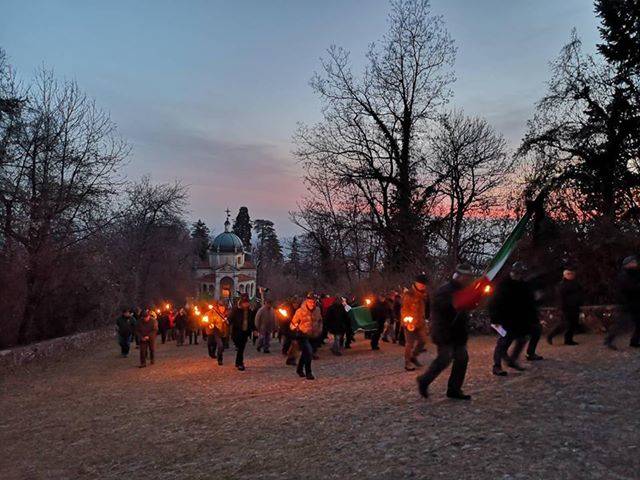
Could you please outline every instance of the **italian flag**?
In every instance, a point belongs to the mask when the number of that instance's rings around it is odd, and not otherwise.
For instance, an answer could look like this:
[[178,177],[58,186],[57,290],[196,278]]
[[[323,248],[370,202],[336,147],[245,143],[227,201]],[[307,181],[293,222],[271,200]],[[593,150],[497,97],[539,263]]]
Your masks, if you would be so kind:
[[482,276],[463,289],[459,291],[454,295],[453,303],[455,310],[471,310],[477,307],[484,296],[489,296],[493,291],[493,286],[492,282],[498,274],[513,252],[526,231],[526,227],[536,211],[536,207],[540,207],[543,196],[542,192],[528,207],[526,213],[517,223],[501,247],[493,258]]

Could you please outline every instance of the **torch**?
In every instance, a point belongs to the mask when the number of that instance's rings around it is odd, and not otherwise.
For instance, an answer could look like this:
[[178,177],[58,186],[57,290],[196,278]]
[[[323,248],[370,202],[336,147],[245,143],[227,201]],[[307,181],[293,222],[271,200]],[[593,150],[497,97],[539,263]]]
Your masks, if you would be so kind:
[[403,323],[406,329],[411,332],[415,330],[414,318],[411,316],[405,316],[403,319]]

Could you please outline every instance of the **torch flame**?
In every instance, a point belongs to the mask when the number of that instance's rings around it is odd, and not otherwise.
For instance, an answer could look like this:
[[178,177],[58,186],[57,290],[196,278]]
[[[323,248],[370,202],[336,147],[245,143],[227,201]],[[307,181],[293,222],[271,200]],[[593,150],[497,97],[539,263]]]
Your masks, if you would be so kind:
[[484,287],[483,292],[485,295],[489,295],[492,293],[493,289],[492,285],[488,284]]
[[287,318],[288,314],[287,310],[283,308],[279,308],[278,311],[282,317]]
[[365,304],[368,306],[371,305],[372,301],[370,298],[366,298],[365,300]]
[[202,322],[204,323],[208,323],[209,321],[207,314],[206,316],[205,314],[202,318]]

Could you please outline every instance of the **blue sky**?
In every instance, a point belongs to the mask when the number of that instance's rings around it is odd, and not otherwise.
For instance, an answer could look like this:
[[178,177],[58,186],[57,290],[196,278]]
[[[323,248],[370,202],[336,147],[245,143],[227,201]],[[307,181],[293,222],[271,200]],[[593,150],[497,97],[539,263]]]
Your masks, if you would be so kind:
[[[388,0],[228,0],[224,1],[112,0],[0,0],[0,43],[21,75],[28,78],[41,64],[54,69],[59,77],[77,80],[81,87],[108,111],[133,149],[126,172],[132,179],[148,173],[157,182],[180,180],[191,188],[190,218],[203,218],[215,232],[221,230],[227,205],[235,212],[242,205],[248,206],[252,217],[273,219],[282,237],[296,232],[287,215],[304,192],[301,169],[292,155],[291,137],[299,121],[311,123],[320,119],[320,105],[307,83],[331,43],[349,48],[356,65],[361,65],[368,44],[380,38],[385,30]],[[432,11],[443,16],[457,46],[455,97],[451,105],[488,119],[515,147],[521,138],[535,101],[543,94],[549,74],[548,64],[567,40],[574,26],[589,50],[597,41],[597,21],[590,0],[432,0]]]

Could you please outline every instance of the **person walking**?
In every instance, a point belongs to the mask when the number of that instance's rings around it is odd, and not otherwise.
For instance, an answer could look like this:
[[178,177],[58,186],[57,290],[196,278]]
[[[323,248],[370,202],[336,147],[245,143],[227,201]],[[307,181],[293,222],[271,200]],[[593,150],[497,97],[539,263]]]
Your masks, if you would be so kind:
[[298,342],[301,352],[300,358],[296,370],[299,376],[308,380],[314,380],[315,378],[312,373],[312,368],[313,350],[309,339],[320,337],[322,330],[322,325],[320,309],[317,306],[315,298],[312,294],[308,294],[303,304],[296,311],[291,321],[290,328],[294,337]]
[[123,309],[121,314],[116,321],[116,329],[119,345],[121,349],[121,355],[124,359],[129,355],[131,339],[133,331],[133,327],[131,319],[132,315],[129,309]]
[[189,341],[189,345],[198,345],[198,338],[200,326],[200,321],[196,312],[193,308],[189,313],[187,319],[187,324],[186,329]]
[[401,315],[405,331],[405,345],[404,356],[405,370],[410,371],[415,371],[416,367],[421,367],[422,365],[417,358],[424,348],[428,339],[427,332],[426,319],[429,314],[429,300],[427,288],[428,280],[425,274],[423,273],[416,276],[412,285],[404,294],[402,301]]
[[231,311],[228,319],[231,333],[231,337],[236,347],[236,355],[235,366],[240,372],[246,369],[244,362],[244,352],[248,341],[255,329],[255,323],[254,313],[250,306],[250,301],[247,294],[242,294],[237,305]]
[[185,335],[188,319],[187,314],[184,308],[181,308],[176,315],[175,320],[175,324],[176,346],[184,346],[185,340]]
[[271,299],[267,299],[262,307],[260,307],[256,313],[255,320],[256,329],[259,335],[257,345],[257,350],[262,351],[267,354],[270,353],[270,342],[272,335],[276,328],[276,324],[275,311],[273,307],[273,302]]
[[375,351],[380,350],[379,342],[384,331],[386,322],[391,316],[391,312],[386,297],[383,295],[377,295],[373,302],[372,306],[370,308],[372,320],[377,324],[377,330],[373,331],[371,337],[371,349]]
[[158,325],[161,338],[161,344],[165,344],[170,326],[169,316],[167,311],[164,311],[158,315]]
[[208,311],[205,316],[205,331],[207,335],[207,345],[209,356],[212,358],[216,358],[218,365],[222,366],[223,364],[224,343],[223,339],[227,337],[229,333],[229,326],[226,318],[225,317],[224,307],[219,304],[215,303],[211,306],[214,307]]
[[459,264],[456,269],[451,280],[440,287],[436,292],[432,301],[431,332],[431,338],[437,349],[437,356],[426,370],[424,374],[417,377],[419,393],[427,399],[430,384],[452,363],[446,396],[453,399],[470,400],[471,396],[464,393],[462,389],[468,364],[468,353],[467,348],[469,321],[468,312],[454,306],[454,295],[473,280],[473,273],[469,264]]
[[[501,327],[494,351],[492,373],[498,376],[506,376],[507,372],[502,369],[503,359],[510,368],[520,371],[526,370],[519,363],[519,358],[527,342],[527,337],[531,331],[531,325],[537,321],[537,306],[533,289],[525,277],[527,270],[526,265],[522,262],[515,262],[512,266],[508,277],[498,284],[489,304],[489,313],[491,324]],[[513,350],[509,354],[509,348],[514,344]]]
[[137,326],[137,334],[140,341],[140,368],[146,367],[146,360],[148,356],[152,365],[154,364],[155,358],[155,341],[158,328],[157,322],[152,317],[151,313],[147,310],[143,314],[141,319]]
[[615,323],[606,335],[604,344],[609,348],[615,350],[617,349],[614,342],[615,338],[629,325],[633,325],[633,331],[629,345],[634,348],[640,348],[640,270],[637,256],[633,255],[627,257],[623,260],[622,267],[616,279],[615,284],[616,293],[618,298],[618,311]]
[[325,322],[328,333],[333,336],[333,341],[330,349],[333,354],[337,356],[342,355],[342,350],[344,342],[344,338],[347,331],[347,325],[350,321],[348,314],[345,308],[346,299],[339,297],[335,297],[333,303],[326,309],[325,318]]
[[553,338],[564,331],[564,344],[572,346],[579,344],[574,341],[574,335],[579,325],[579,321],[580,309],[584,302],[584,291],[578,280],[576,280],[576,272],[572,267],[566,267],[563,272],[563,277],[557,288],[558,305],[561,313],[561,321],[551,330],[547,336],[547,340],[550,345],[553,343]]

